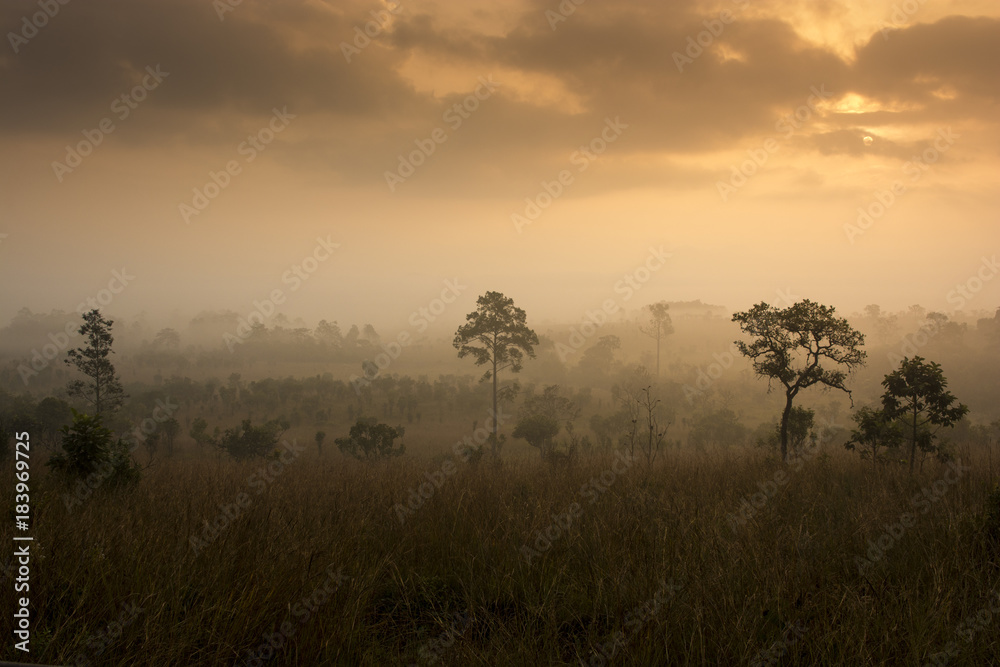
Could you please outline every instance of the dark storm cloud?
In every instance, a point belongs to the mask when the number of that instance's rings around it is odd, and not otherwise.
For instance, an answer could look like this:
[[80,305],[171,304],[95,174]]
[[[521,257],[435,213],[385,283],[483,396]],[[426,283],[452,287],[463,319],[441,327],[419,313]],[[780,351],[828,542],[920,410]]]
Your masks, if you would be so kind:
[[[211,3],[182,0],[70,2],[32,40],[0,59],[0,87],[7,102],[0,108],[3,132],[75,133],[106,114],[111,100],[129,90],[145,66],[160,64],[171,76],[146,104],[161,122],[143,126],[143,140],[152,142],[180,134],[203,141],[232,141],[222,129],[239,117],[266,117],[276,105],[313,120],[308,143],[289,138],[288,157],[365,180],[392,168],[398,155],[441,123],[441,115],[465,94],[436,99],[403,79],[397,68],[414,58],[457,65],[484,75],[498,69],[553,79],[582,106],[582,113],[569,113],[568,106],[534,104],[502,89],[449,141],[440,174],[462,173],[467,178],[516,171],[529,159],[542,171],[558,167],[578,145],[596,135],[607,117],[619,117],[631,127],[614,153],[686,155],[736,148],[774,134],[777,120],[804,103],[821,86],[838,97],[855,91],[879,102],[908,105],[905,111],[825,118],[838,129],[795,144],[825,153],[858,153],[858,127],[905,122],[947,122],[986,112],[995,104],[1000,83],[994,72],[1000,49],[1000,21],[952,17],[929,25],[915,24],[884,36],[876,30],[851,64],[823,47],[804,41],[786,21],[752,16],[737,3],[727,4],[733,20],[718,24],[719,10],[699,11],[695,4],[628,2],[605,5],[587,2],[553,29],[544,11],[557,5],[542,2],[516,17],[514,27],[501,37],[444,28],[445,22],[407,6],[394,19],[393,29],[347,63],[340,47],[380,4],[359,4],[346,9],[303,2],[257,3],[245,0],[220,21]],[[22,17],[37,11],[36,3],[20,0],[0,6],[3,31],[19,31]],[[719,34],[679,72],[676,56],[713,25]],[[951,85],[958,98],[949,101],[933,91]]]
[[857,90],[877,98],[933,104],[934,99],[931,93],[941,85],[952,86],[960,96],[950,105],[956,114],[964,113],[958,109],[979,110],[978,104],[995,104],[1000,96],[1000,80],[995,72],[1000,58],[1000,20],[982,17],[978,18],[954,16],[946,18],[932,24],[919,24],[900,30],[874,34],[869,42],[859,50],[853,72],[853,82]]
[[[0,87],[7,101],[0,109],[5,132],[75,130],[107,113],[110,102],[136,85],[133,73],[158,64],[169,74],[168,82],[145,105],[176,114],[175,121],[159,128],[165,134],[177,131],[196,114],[216,123],[230,114],[267,115],[274,106],[288,105],[300,113],[320,111],[347,117],[393,115],[413,110],[409,106],[421,104],[410,88],[390,72],[376,48],[349,64],[335,44],[351,37],[355,25],[371,18],[363,13],[352,17],[319,12],[303,3],[253,5],[247,0],[220,19],[210,3],[191,0],[140,2],[125,0],[103,0],[99,2],[72,2],[65,6],[26,44],[18,43],[18,54],[8,50],[0,67]],[[4,34],[22,32],[22,18],[38,10],[36,3],[21,1],[0,5],[0,23]],[[318,25],[330,36],[330,48],[311,47],[307,38]],[[301,49],[295,42],[299,34],[306,43]]]

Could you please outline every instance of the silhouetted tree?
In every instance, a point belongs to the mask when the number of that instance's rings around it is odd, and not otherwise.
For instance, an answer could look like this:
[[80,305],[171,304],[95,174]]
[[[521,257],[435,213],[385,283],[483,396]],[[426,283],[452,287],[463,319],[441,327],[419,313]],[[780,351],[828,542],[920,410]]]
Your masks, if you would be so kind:
[[180,344],[180,337],[178,332],[172,328],[166,328],[159,331],[152,342],[153,348],[164,348],[174,350],[178,349]]
[[722,408],[716,411],[704,413],[695,418],[689,436],[689,441],[692,446],[702,449],[711,444],[726,447],[743,444],[747,436],[747,428],[739,422],[737,415],[730,408]]
[[113,337],[111,331],[113,321],[104,319],[98,310],[94,309],[83,315],[84,324],[79,328],[79,333],[87,338],[85,346],[68,351],[65,364],[74,365],[81,372],[88,377],[90,381],[74,380],[68,384],[67,390],[68,396],[82,398],[92,406],[96,415],[115,412],[121,407],[126,396],[119,377],[109,357],[112,352]]
[[879,449],[892,448],[898,447],[903,441],[904,437],[903,431],[899,422],[888,417],[885,411],[868,407],[863,407],[853,414],[853,419],[858,426],[852,430],[850,439],[845,443],[845,448],[849,450],[857,449],[863,459],[868,458],[872,460],[873,468],[877,465]]
[[529,445],[538,449],[543,460],[554,447],[553,440],[561,428],[558,422],[550,416],[543,414],[533,414],[521,419],[515,427],[512,433],[513,437],[526,440]]
[[661,301],[647,306],[650,314],[647,322],[638,328],[644,334],[656,340],[656,377],[659,378],[660,374],[660,346],[662,337],[675,333],[669,312],[669,304],[665,301]]
[[200,446],[203,446],[212,442],[212,436],[208,435],[207,428],[208,424],[204,418],[198,417],[191,424],[189,434],[194,441]]
[[226,452],[232,457],[239,460],[243,460],[256,457],[268,457],[273,455],[277,449],[278,443],[281,436],[291,425],[286,421],[278,420],[271,420],[259,426],[253,426],[250,419],[245,419],[238,427],[225,430],[221,436],[213,437],[211,442],[220,449]]
[[739,324],[742,331],[754,338],[751,342],[734,341],[742,354],[751,359],[757,376],[769,378],[768,391],[772,380],[778,380],[785,390],[785,404],[780,423],[780,440],[782,460],[788,461],[788,426],[794,399],[801,390],[817,384],[851,393],[844,385],[848,374],[839,368],[827,369],[820,364],[825,360],[847,367],[849,372],[864,364],[867,354],[859,348],[864,344],[864,336],[853,328],[845,319],[836,317],[834,308],[804,300],[782,309],[761,302],[748,311],[735,313],[732,319]]
[[917,447],[926,452],[932,452],[937,449],[934,443],[937,431],[942,427],[950,427],[968,413],[969,408],[963,404],[954,405],[957,399],[947,389],[947,381],[939,364],[933,362],[927,363],[920,355],[913,358],[904,358],[898,370],[886,375],[882,383],[886,390],[882,397],[883,409],[888,419],[899,419],[903,424],[910,446],[909,471],[913,472]]
[[477,365],[490,365],[490,369],[485,372],[481,381],[493,380],[493,430],[491,441],[494,456],[499,454],[500,441],[498,435],[498,372],[509,368],[514,373],[521,371],[524,353],[534,358],[534,345],[538,345],[538,338],[534,331],[527,327],[525,311],[514,306],[513,300],[498,292],[490,291],[477,299],[477,310],[467,316],[467,323],[459,327],[453,342],[460,359],[472,354]]
[[174,445],[176,437],[180,431],[180,424],[175,418],[171,417],[160,424],[157,430],[162,432],[166,445],[167,456],[171,458],[174,454]]
[[584,351],[578,364],[580,369],[598,376],[607,376],[613,369],[615,352],[621,347],[620,337],[613,335],[599,337],[597,343]]
[[361,418],[351,427],[348,437],[338,438],[334,441],[342,453],[364,461],[372,461],[380,459],[401,456],[405,451],[405,446],[401,442],[398,447],[393,446],[395,439],[403,436],[405,431],[404,427],[390,427],[383,423],[379,423],[375,417]]
[[[47,463],[54,471],[61,474],[66,482],[79,482],[97,473],[102,481],[106,480],[112,485],[116,485],[138,481],[141,469],[132,461],[128,445],[123,439],[115,439],[110,429],[103,426],[101,415],[89,415],[72,410],[73,422],[62,427],[62,450],[56,453]],[[89,483],[93,486],[93,478]]]
[[322,431],[317,431],[315,435],[315,441],[317,445],[318,455],[322,456],[322,445],[326,437],[326,433]]

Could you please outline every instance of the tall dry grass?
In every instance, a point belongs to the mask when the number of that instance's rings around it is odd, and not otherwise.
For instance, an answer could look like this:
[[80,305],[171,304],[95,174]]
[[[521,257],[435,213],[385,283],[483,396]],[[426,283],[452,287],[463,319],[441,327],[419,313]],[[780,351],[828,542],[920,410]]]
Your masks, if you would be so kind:
[[[583,459],[573,467],[557,470],[531,459],[470,467],[462,462],[402,523],[395,508],[442,466],[440,462],[397,460],[368,467],[333,456],[320,460],[310,450],[262,485],[259,464],[206,461],[166,463],[151,472],[129,493],[97,493],[69,513],[50,481],[34,492],[33,631],[31,660],[53,664],[137,665],[344,664],[536,665],[541,664],[784,664],[924,664],[954,641],[960,649],[946,664],[997,665],[1000,648],[1000,551],[982,527],[988,496],[996,483],[981,458],[922,515],[911,499],[943,477],[946,468],[932,462],[913,480],[899,466],[877,469],[845,452],[831,451],[791,468],[760,452],[677,453],[648,470],[640,460],[624,471],[611,455]],[[915,512],[915,523],[863,574],[855,561],[905,512]],[[746,524],[734,530],[728,515],[784,469],[787,479]],[[251,501],[216,538],[196,552],[189,541],[244,492]],[[991,621],[977,624],[971,642],[961,623],[992,605]],[[284,625],[282,645],[269,659],[259,647]],[[14,606],[11,582],[5,579],[0,597],[5,610]],[[546,549],[537,532],[564,523]],[[2,659],[25,659],[7,639]],[[9,520],[1,535],[11,545]],[[130,603],[143,611],[123,616]],[[526,557],[526,544],[540,552]]]

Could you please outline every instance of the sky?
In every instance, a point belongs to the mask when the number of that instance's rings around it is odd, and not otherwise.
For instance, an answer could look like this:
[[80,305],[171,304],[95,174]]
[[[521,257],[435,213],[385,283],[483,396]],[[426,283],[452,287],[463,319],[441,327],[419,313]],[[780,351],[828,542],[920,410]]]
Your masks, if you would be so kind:
[[993,311],[1000,304],[997,253],[1000,5],[987,0],[734,0],[686,2],[510,1],[505,2],[264,0],[6,0],[0,11],[0,273],[0,322],[21,308],[73,310],[87,299],[103,299],[106,312],[188,318],[207,308],[394,326],[441,298],[443,319],[459,324],[485,290],[502,291],[538,321],[577,321],[609,301],[628,310],[659,300],[700,300],[734,309],[807,297],[849,313],[875,302],[892,311],[918,303],[933,311]]

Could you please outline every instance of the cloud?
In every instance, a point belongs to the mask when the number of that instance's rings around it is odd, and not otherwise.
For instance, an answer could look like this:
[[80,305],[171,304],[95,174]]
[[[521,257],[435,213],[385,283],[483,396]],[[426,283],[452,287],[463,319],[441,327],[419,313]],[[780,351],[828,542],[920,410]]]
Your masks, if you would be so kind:
[[[0,59],[0,86],[9,102],[0,108],[1,132],[8,136],[38,134],[67,141],[108,114],[111,101],[130,89],[147,65],[160,65],[171,76],[142,106],[143,120],[124,127],[125,141],[166,147],[177,141],[229,151],[242,130],[253,130],[276,107],[286,107],[299,117],[284,157],[290,168],[330,170],[344,183],[376,183],[416,141],[442,125],[442,114],[474,88],[478,76],[497,72],[504,85],[449,141],[420,177],[434,191],[477,191],[498,193],[500,173],[522,188],[545,176],[598,131],[606,117],[619,117],[630,125],[629,136],[614,149],[614,157],[681,159],[746,148],[775,133],[776,121],[805,102],[813,87],[824,86],[840,99],[856,93],[872,104],[857,114],[827,105],[793,148],[858,156],[867,153],[856,139],[862,127],[885,131],[903,125],[956,123],[973,118],[990,126],[1000,84],[994,72],[1000,49],[1000,21],[990,18],[951,17],[882,34],[876,29],[850,62],[837,51],[804,35],[778,5],[621,2],[613,5],[586,3],[553,28],[545,12],[559,6],[550,2],[524,3],[506,11],[458,8],[430,13],[406,4],[364,50],[347,61],[341,48],[383,5],[295,0],[278,3],[244,0],[220,21],[212,4],[193,0],[99,0],[66,4],[30,42]],[[38,6],[21,0],[0,6],[0,26],[14,31]],[[719,32],[680,73],[674,57],[707,30]],[[841,20],[847,10],[840,4],[828,3],[814,11]],[[690,187],[690,178],[667,178],[664,186]],[[732,12],[732,22],[716,22],[723,7]],[[637,180],[649,179],[647,167],[635,166]]]

